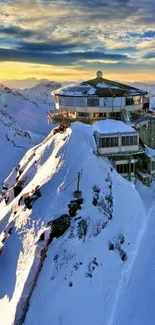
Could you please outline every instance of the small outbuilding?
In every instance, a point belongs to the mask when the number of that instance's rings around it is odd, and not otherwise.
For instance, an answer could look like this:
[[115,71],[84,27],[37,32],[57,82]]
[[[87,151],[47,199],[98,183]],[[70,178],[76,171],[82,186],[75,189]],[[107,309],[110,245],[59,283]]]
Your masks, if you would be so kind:
[[144,148],[140,146],[139,141],[139,133],[129,125],[127,125],[123,122],[122,121],[110,120],[104,120],[97,123],[93,124],[94,134],[95,141],[97,146],[97,153],[100,155],[109,156],[118,155],[116,156],[136,154],[142,152],[144,152]]

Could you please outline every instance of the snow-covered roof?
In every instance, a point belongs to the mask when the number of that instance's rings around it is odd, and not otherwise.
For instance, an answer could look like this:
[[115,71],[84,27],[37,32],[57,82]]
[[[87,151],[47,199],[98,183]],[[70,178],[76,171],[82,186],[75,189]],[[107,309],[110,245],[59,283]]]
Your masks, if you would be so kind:
[[125,122],[109,119],[105,119],[107,120],[102,120],[92,125],[93,131],[94,132],[96,131],[102,134],[107,134],[112,133],[110,134],[121,133],[133,133],[133,131],[136,135],[137,133],[131,126],[124,123]]
[[102,78],[102,75],[96,75],[98,76],[94,79],[78,83],[63,87],[55,91],[54,92],[55,95],[70,96],[88,96],[95,95],[99,97],[117,97],[143,95],[147,94],[147,92],[134,87],[117,82],[109,80]]

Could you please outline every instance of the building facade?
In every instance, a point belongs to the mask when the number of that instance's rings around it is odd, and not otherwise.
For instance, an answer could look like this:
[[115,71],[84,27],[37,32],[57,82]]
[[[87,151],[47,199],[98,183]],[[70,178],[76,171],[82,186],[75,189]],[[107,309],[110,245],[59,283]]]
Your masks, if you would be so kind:
[[116,119],[128,119],[128,113],[133,111],[137,111],[143,109],[146,101],[146,97],[148,97],[148,92],[126,85],[116,82],[104,79],[101,71],[98,71],[95,79],[90,80],[82,82],[78,84],[71,85],[67,87],[61,88],[58,90],[54,91],[55,107],[55,112],[49,112],[49,120],[53,118],[57,115],[63,115],[65,118],[87,122],[94,122],[101,119],[111,118]]

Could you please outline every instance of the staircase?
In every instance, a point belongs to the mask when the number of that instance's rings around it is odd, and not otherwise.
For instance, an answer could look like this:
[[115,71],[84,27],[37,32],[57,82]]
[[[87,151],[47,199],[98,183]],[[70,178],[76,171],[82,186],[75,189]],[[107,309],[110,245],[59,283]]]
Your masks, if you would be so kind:
[[125,123],[126,124],[131,125],[132,124],[129,116],[127,111],[125,110],[127,109],[122,109],[122,116]]

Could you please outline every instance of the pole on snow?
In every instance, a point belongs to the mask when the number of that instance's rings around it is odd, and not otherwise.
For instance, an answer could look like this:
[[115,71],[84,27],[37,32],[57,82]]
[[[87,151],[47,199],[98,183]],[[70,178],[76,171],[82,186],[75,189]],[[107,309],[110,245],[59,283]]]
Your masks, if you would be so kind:
[[81,198],[82,194],[82,192],[80,190],[80,186],[81,172],[78,172],[77,181],[77,188],[75,192],[74,190],[74,197],[78,199],[79,198]]

